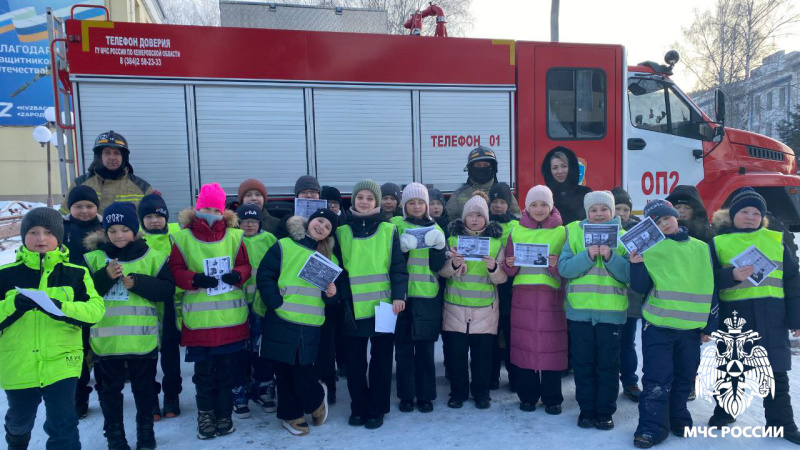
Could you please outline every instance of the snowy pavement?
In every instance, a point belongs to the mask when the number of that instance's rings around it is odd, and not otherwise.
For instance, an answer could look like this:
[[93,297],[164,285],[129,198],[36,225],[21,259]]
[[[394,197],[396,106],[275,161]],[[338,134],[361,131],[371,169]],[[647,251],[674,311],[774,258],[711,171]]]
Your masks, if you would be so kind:
[[[436,351],[438,399],[434,403],[434,412],[429,414],[399,412],[397,399],[393,396],[391,413],[386,416],[384,426],[376,431],[348,426],[349,398],[344,378],[338,382],[338,402],[331,409],[328,421],[322,427],[313,427],[309,435],[301,437],[292,436],[282,428],[274,413],[268,415],[251,402],[252,416],[247,419],[233,419],[237,430],[234,434],[203,442],[196,438],[196,408],[194,400],[194,387],[191,381],[192,364],[182,363],[183,387],[181,398],[182,415],[173,419],[164,419],[156,423],[155,428],[159,448],[182,450],[265,448],[388,449],[435,445],[440,448],[466,448],[519,449],[539,447],[552,448],[554,444],[571,448],[588,444],[597,449],[633,448],[632,442],[638,419],[637,404],[620,395],[617,412],[614,416],[616,428],[610,431],[587,430],[576,427],[579,409],[575,400],[573,376],[562,380],[564,398],[563,413],[559,416],[546,415],[543,406],[531,413],[520,412],[518,397],[508,390],[506,373],[503,369],[500,391],[492,391],[492,405],[490,410],[477,410],[469,400],[460,411],[447,408],[449,385],[443,374],[441,340]],[[718,437],[679,438],[671,436],[657,448],[672,449],[708,448],[725,450],[759,448],[794,448],[789,442],[781,439]],[[83,449],[105,449],[106,445],[102,430],[102,415],[96,396],[92,393],[89,416],[79,424]],[[764,425],[763,409],[760,399],[756,399],[738,419],[736,425],[740,427],[760,427]],[[125,389],[125,425],[131,446],[135,449],[135,408],[129,385]],[[713,405],[700,399],[688,404],[696,426],[704,426],[713,411]],[[800,409],[800,350],[793,357],[795,368],[790,374],[791,394],[796,409]],[[45,449],[46,435],[43,430],[44,409],[41,405],[34,430],[30,449]],[[13,261],[13,251],[0,252],[0,264]],[[4,416],[7,408],[6,396],[0,396],[0,415]],[[637,349],[640,349],[640,335],[637,335]]]

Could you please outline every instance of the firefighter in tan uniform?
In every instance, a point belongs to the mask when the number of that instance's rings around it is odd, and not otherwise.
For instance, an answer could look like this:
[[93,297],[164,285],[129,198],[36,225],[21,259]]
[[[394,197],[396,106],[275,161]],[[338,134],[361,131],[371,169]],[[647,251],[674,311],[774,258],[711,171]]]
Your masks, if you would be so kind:
[[[130,202],[137,206],[142,197],[153,192],[153,189],[147,181],[135,175],[129,160],[130,153],[127,141],[123,136],[113,131],[109,131],[100,134],[96,139],[93,149],[94,159],[88,169],[87,173],[76,179],[71,189],[79,185],[85,185],[94,189],[97,193],[100,202],[97,214],[102,214],[104,209],[113,202]],[[63,203],[61,212],[63,216],[69,213]],[[69,195],[69,191],[65,195],[66,199]]]

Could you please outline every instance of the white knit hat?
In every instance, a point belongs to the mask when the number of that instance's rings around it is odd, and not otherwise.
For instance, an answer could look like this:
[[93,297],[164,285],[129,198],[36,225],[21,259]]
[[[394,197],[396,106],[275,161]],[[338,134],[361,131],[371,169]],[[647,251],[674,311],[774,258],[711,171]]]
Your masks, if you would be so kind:
[[429,212],[429,194],[427,188],[423,185],[416,182],[412,182],[403,189],[401,197],[401,208],[404,219],[406,216],[406,211],[405,206],[408,201],[412,199],[420,199],[424,201],[426,205],[426,218],[430,219]]
[[615,200],[613,194],[609,191],[592,191],[594,192],[587,193],[584,198],[584,208],[588,217],[589,208],[594,205],[600,204],[608,206],[608,207],[612,213],[612,218],[615,214]]
[[537,201],[541,201],[548,205],[551,211],[552,211],[554,204],[553,195],[551,190],[547,186],[543,185],[536,185],[529,190],[526,196],[525,203],[525,209],[528,209],[533,202]]
[[475,191],[470,199],[465,203],[462,214],[462,221],[465,220],[466,216],[471,213],[478,213],[482,215],[488,226],[489,220],[489,210],[487,201],[488,197],[483,191]]

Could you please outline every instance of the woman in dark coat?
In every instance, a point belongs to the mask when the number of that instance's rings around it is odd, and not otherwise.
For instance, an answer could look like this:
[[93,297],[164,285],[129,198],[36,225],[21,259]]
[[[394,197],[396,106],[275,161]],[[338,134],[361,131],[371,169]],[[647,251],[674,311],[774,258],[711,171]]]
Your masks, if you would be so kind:
[[[297,246],[291,246],[291,241],[306,249],[319,252],[333,260],[341,261],[341,256],[337,254],[334,235],[338,223],[337,216],[330,210],[320,209],[307,219],[296,215],[285,222],[290,235],[271,247],[263,259],[257,273],[257,286],[267,309],[263,322],[263,333],[259,356],[275,361],[277,392],[279,398],[277,416],[288,431],[295,435],[306,435],[310,430],[303,414],[310,413],[315,425],[323,424],[328,415],[327,390],[318,382],[314,367],[320,343],[321,327],[292,321],[279,315],[278,311],[284,304],[284,297],[279,282],[285,252],[296,251]],[[320,295],[325,305],[337,303],[340,287],[344,281],[341,276]]]
[[541,169],[546,185],[553,191],[554,207],[560,212],[565,225],[577,220],[582,220],[586,218],[583,202],[584,196],[593,189],[579,184],[580,171],[578,159],[573,151],[563,146],[559,146],[550,150],[545,157]]

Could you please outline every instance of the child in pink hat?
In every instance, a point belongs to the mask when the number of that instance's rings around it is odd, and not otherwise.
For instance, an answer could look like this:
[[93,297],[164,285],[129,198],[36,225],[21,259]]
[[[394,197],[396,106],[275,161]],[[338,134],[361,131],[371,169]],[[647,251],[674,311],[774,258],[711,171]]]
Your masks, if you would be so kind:
[[232,422],[234,375],[233,371],[239,354],[249,338],[248,307],[242,286],[252,274],[246,248],[243,244],[243,232],[238,227],[238,218],[233,211],[225,210],[225,192],[218,183],[203,184],[194,209],[183,210],[178,217],[182,229],[174,234],[169,266],[177,286],[185,291],[180,307],[182,314],[182,346],[186,347],[186,361],[195,363],[193,380],[197,394],[198,426],[197,435],[199,439],[208,439],[232,433],[235,429]]

